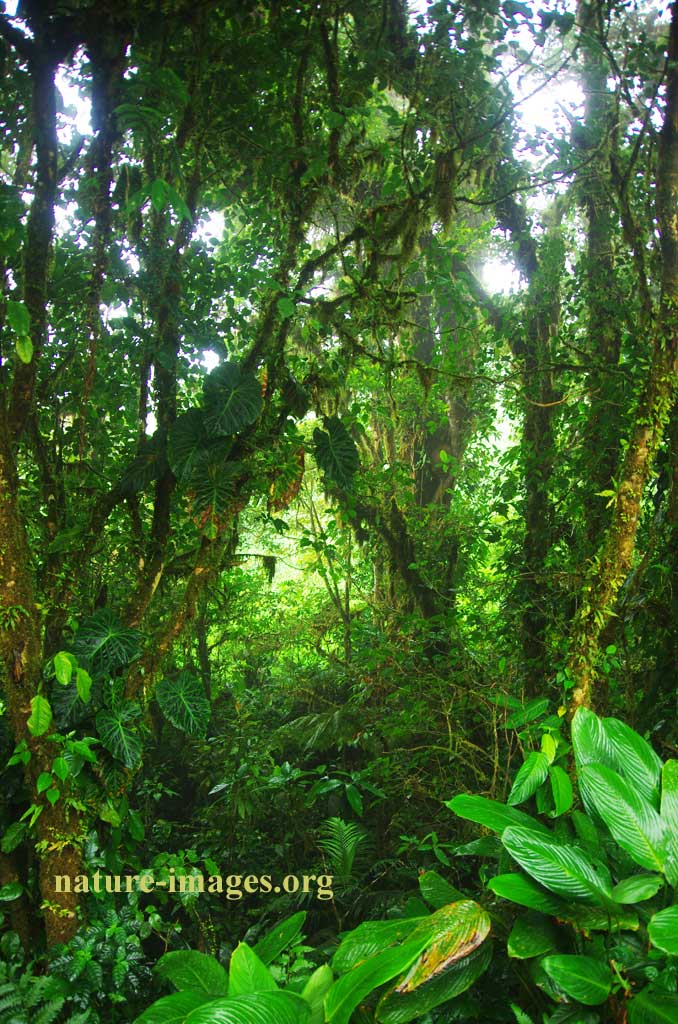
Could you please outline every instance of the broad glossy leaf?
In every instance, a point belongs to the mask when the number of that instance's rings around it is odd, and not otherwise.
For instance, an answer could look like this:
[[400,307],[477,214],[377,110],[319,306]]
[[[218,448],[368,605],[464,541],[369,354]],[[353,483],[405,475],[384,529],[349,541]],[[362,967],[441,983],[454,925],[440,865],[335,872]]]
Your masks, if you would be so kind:
[[100,711],[96,717],[96,726],[102,743],[111,754],[128,768],[135,768],[141,760],[142,744],[140,737],[131,728],[141,714],[139,706],[133,703],[124,703],[119,705],[114,709]]
[[611,717],[602,719],[603,729],[612,746],[616,757],[618,769],[635,790],[642,794],[656,809],[659,804],[659,788],[662,769],[662,762],[648,742],[636,732],[622,721]]
[[168,980],[180,991],[189,990],[207,995],[213,998],[226,995],[228,991],[228,975],[225,969],[215,958],[194,950],[183,950],[166,953],[159,960],[154,969],[158,975]]
[[665,762],[662,772],[661,815],[665,821],[670,832],[678,835],[678,760],[670,759]]
[[94,672],[109,673],[116,669],[127,665],[137,657],[140,651],[140,631],[123,626],[113,611],[107,608],[101,608],[84,620],[77,633],[74,642],[74,652],[80,661],[86,658]]
[[443,970],[424,981],[413,991],[401,993],[399,983],[381,999],[376,1012],[376,1020],[382,1024],[405,1024],[410,1021],[423,1019],[429,1011],[466,991],[486,970],[492,958],[491,944],[487,942],[460,960],[455,961]]
[[536,792],[548,776],[549,768],[548,756],[540,751],[532,751],[528,755],[516,776],[508,798],[507,803],[512,806],[522,803]]
[[610,739],[603,727],[602,721],[595,713],[584,707],[579,707],[573,717],[571,734],[573,747],[578,768],[593,763],[606,765],[613,768],[617,766],[617,759]]
[[459,816],[485,826],[496,832],[501,833],[508,827],[517,827],[534,830],[548,838],[551,834],[548,829],[537,820],[523,812],[497,801],[480,796],[461,794],[444,803]]
[[299,936],[306,919],[306,911],[299,911],[274,927],[255,945],[254,951],[261,961],[267,965],[273,962],[285,948]]
[[338,417],[332,416],[325,420],[325,430],[315,429],[313,435],[315,460],[330,481],[344,488],[350,487],[360,462],[357,448],[355,443],[342,422]]
[[233,952],[229,966],[229,996],[245,995],[257,992],[275,991],[277,986],[269,970],[252,949],[245,943],[240,943]]
[[525,871],[548,889],[560,896],[607,905],[611,899],[611,892],[607,879],[602,877],[582,851],[574,847],[546,840],[526,829],[508,828],[502,835],[502,843],[511,855]]
[[564,954],[545,957],[540,964],[553,982],[569,996],[588,1006],[598,1005],[606,1001],[611,990],[612,977],[610,969],[607,964],[588,956]]
[[324,1024],[325,1019],[324,1006],[325,998],[334,981],[334,976],[330,967],[325,964],[317,968],[308,980],[300,994],[303,999],[308,1003],[311,1009],[311,1015],[309,1024]]
[[134,1024],[184,1024],[189,1014],[194,1010],[211,1001],[213,997],[200,992],[190,991],[181,991],[159,999],[135,1019]]
[[678,956],[678,906],[671,906],[653,915],[648,926],[649,938],[654,946],[673,956]]
[[639,927],[639,921],[638,916],[632,908],[620,905],[616,909],[612,906],[608,908],[575,904],[570,906],[559,916],[564,920],[570,922],[580,931],[587,933],[594,931],[637,931]]
[[566,812],[571,808],[573,801],[573,791],[571,782],[566,772],[559,765],[554,765],[549,768],[549,775],[554,804],[554,809],[553,816],[557,817]]
[[453,886],[434,870],[429,870],[419,876],[419,886],[421,894],[424,900],[436,909],[464,898],[462,893]]
[[661,816],[666,825],[668,837],[667,844],[667,855],[665,865],[665,874],[669,883],[674,887],[678,886],[678,760],[672,759],[666,762],[663,768],[662,775]]
[[428,916],[420,918],[398,919],[390,921],[372,921],[364,922],[355,929],[343,936],[339,946],[333,957],[332,965],[336,973],[343,974],[387,948],[401,942],[412,934],[412,930],[420,923],[429,920]]
[[412,934],[412,941],[421,934],[428,936],[426,947],[404,978],[399,981],[396,987],[396,992],[403,993],[412,991],[446,969],[453,963],[463,959],[484,942],[490,931],[490,916],[477,902],[469,900],[460,900],[436,911],[429,920],[422,922]]
[[262,400],[261,385],[253,373],[242,370],[239,364],[232,362],[224,362],[215,368],[206,378],[204,390],[205,425],[207,433],[211,436],[229,436],[237,433],[254,422],[258,418],[263,404]]
[[55,718],[60,728],[65,731],[72,728],[91,715],[91,709],[83,701],[78,691],[77,682],[71,682],[68,686],[55,688],[52,692],[52,705]]
[[675,1024],[678,1019],[678,995],[671,993],[659,991],[645,991],[627,1002],[628,1024]]
[[493,877],[487,884],[489,889],[499,896],[522,906],[547,914],[558,916],[562,916],[567,904],[531,879],[517,872],[513,872]]
[[531,913],[517,918],[513,926],[507,942],[507,950],[509,957],[520,959],[526,959],[541,955],[556,948],[557,936],[556,930],[548,917],[541,914]]
[[656,871],[662,871],[666,855],[667,839],[664,823],[652,805],[624,779],[611,769],[601,765],[588,765],[579,771],[580,789],[595,808],[620,846],[642,867]]
[[646,874],[633,876],[621,881],[613,887],[612,894],[614,899],[621,904],[634,904],[652,898],[664,884],[664,880],[660,874]]
[[301,997],[289,992],[275,991],[240,996],[233,999],[221,999],[208,1003],[189,1014],[185,1024],[310,1024],[311,1008]]
[[[398,946],[388,948],[364,961],[337,980],[330,990],[325,1001],[326,1024],[348,1024],[352,1014],[358,1005],[370,992],[384,984],[408,968],[416,959],[427,944],[427,937],[423,936]],[[411,921],[407,922],[411,930]]]
[[155,696],[164,715],[172,725],[188,735],[204,737],[206,733],[211,711],[210,704],[205,695],[202,683],[190,673],[182,672],[175,680],[164,679],[157,686]]

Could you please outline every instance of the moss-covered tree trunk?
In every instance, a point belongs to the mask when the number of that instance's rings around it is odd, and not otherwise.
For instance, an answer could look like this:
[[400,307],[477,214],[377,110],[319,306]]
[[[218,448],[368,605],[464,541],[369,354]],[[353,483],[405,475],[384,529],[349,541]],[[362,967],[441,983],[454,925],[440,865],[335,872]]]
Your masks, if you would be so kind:
[[664,121],[660,134],[655,207],[661,258],[661,298],[659,315],[652,343],[652,357],[645,385],[634,416],[627,447],[619,468],[617,491],[609,527],[586,576],[579,610],[573,623],[569,669],[574,682],[571,709],[595,704],[595,665],[600,634],[613,612],[618,593],[632,566],[644,490],[669,417],[677,382],[678,322],[678,5],[673,4],[670,31]]

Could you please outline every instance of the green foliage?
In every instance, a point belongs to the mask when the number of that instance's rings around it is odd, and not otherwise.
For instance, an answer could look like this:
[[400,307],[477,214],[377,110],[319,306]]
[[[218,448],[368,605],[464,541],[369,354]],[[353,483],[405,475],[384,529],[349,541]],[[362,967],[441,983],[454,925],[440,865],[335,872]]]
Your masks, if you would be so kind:
[[345,881],[350,880],[353,871],[354,863],[360,847],[365,841],[366,835],[364,829],[351,822],[346,822],[336,817],[325,821],[318,844],[326,854],[333,874]]
[[[490,927],[489,917],[476,903],[464,899],[438,909],[430,916],[391,922],[368,922],[344,936],[331,965],[341,976],[335,980],[331,966],[323,964],[304,979],[298,994],[280,989],[264,960],[245,943],[240,943],[231,956],[228,974],[216,960],[194,951],[170,952],[160,959],[155,971],[172,982],[178,994],[161,998],[137,1018],[137,1024],[167,1024],[171,1021],[224,1021],[228,1024],[297,1024],[347,1024],[358,1004],[374,991],[397,978],[378,1003],[375,1020],[390,1024],[412,1020],[467,990],[489,965],[489,946],[485,943]],[[292,917],[256,947],[271,956],[296,935],[301,921]]]
[[343,422],[337,416],[326,418],[324,431],[317,427],[313,432],[314,452],[317,464],[324,472],[328,481],[343,488],[350,488],[355,474],[359,466],[359,457],[356,445]]
[[93,674],[102,675],[113,674],[119,669],[129,664],[139,655],[141,636],[138,630],[124,627],[114,612],[107,608],[101,608],[83,621],[76,634],[73,645],[73,651],[77,658],[88,666]]
[[[662,1021],[663,1008],[676,999],[676,978],[666,954],[675,954],[676,908],[663,906],[676,882],[672,867],[675,837],[660,809],[670,807],[670,795],[659,791],[661,777],[670,784],[671,773],[641,736],[613,718],[602,718],[583,708],[578,710],[572,722],[572,740],[577,769],[577,783],[591,816],[575,810],[557,817],[557,831],[547,834],[506,821],[504,827],[493,807],[485,810],[462,796],[449,802],[456,813],[498,829],[503,847],[521,871],[491,878],[487,886],[498,895],[530,910],[530,914],[517,917],[508,939],[508,956],[533,963],[533,981],[557,1002],[565,998],[582,1007],[600,1007],[611,996],[628,1000],[629,1020]],[[533,774],[534,758],[529,752],[516,780],[518,785]],[[546,775],[537,788],[528,787],[539,804],[539,787],[547,787]],[[625,910],[628,903],[638,904],[638,914]],[[605,943],[591,936],[592,932],[607,934]],[[655,871],[650,875],[638,871],[650,867]],[[647,960],[643,951],[649,944],[651,954]],[[557,1011],[549,1020],[560,1020]]]
[[182,672],[174,680],[164,679],[157,686],[155,696],[165,717],[176,727],[188,735],[204,736],[209,722],[210,706],[199,680],[187,672]]
[[142,743],[141,739],[133,727],[140,717],[141,712],[138,705],[131,703],[119,703],[114,707],[100,711],[96,717],[97,730],[103,744],[112,755],[130,769],[138,766],[142,753]]
[[253,374],[242,369],[237,363],[225,362],[210,373],[205,382],[204,391],[205,413],[205,425],[209,435],[215,437],[233,435],[254,422],[259,416],[262,406],[261,386]]

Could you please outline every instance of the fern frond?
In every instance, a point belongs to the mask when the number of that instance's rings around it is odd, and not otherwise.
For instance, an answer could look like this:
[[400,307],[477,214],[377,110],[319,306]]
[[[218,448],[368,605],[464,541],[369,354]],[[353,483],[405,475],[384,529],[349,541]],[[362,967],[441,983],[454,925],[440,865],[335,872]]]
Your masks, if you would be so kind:
[[64,998],[60,997],[45,1004],[36,1014],[32,1016],[32,1024],[53,1024],[57,1019],[64,1004]]
[[517,1024],[533,1024],[532,1020],[527,1013],[526,1013],[515,1004],[511,1003],[510,1005],[516,1019]]
[[345,880],[351,877],[356,856],[360,847],[366,840],[366,831],[354,823],[344,821],[337,817],[332,817],[324,822],[318,844],[328,858],[334,875],[339,878]]

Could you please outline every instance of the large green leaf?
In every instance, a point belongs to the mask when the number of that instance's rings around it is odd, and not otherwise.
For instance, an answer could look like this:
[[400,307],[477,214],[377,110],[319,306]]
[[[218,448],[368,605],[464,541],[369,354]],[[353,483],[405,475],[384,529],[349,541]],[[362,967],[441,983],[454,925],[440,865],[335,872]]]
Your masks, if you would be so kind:
[[648,926],[649,938],[654,946],[673,956],[678,956],[678,906],[670,906],[653,915]]
[[602,720],[603,729],[615,753],[618,770],[637,792],[641,793],[655,808],[659,807],[659,787],[662,768],[662,762],[648,742],[625,723],[615,718],[609,717]]
[[668,835],[667,846],[667,855],[665,865],[665,874],[669,883],[674,887],[678,886],[678,760],[671,759],[664,764],[662,775],[661,815],[666,827]]
[[160,998],[155,1002],[139,1016],[135,1020],[134,1024],[184,1024],[189,1014],[200,1006],[212,1001],[213,996],[195,991],[182,991]]
[[678,995],[661,991],[645,991],[627,1002],[628,1024],[675,1024],[678,1019]]
[[667,845],[665,825],[651,804],[624,779],[613,770],[603,765],[590,764],[579,771],[580,789],[605,823],[619,845],[642,867],[655,871],[663,869]]
[[325,1019],[324,1006],[325,999],[334,981],[334,976],[330,967],[325,964],[317,968],[309,978],[300,994],[303,999],[308,1003],[311,1009],[311,1015],[309,1024],[324,1024]]
[[194,950],[170,951],[161,957],[154,968],[157,974],[168,980],[180,991],[189,990],[207,995],[214,998],[228,994],[228,975],[224,967],[213,957]]
[[258,992],[275,991],[277,986],[270,972],[251,947],[244,943],[239,943],[232,955],[229,967],[229,992],[231,996],[245,995]]
[[517,774],[507,800],[508,804],[513,806],[522,803],[536,792],[548,776],[549,768],[549,761],[546,755],[540,751],[532,751],[528,755]]
[[204,737],[210,717],[210,704],[206,697],[201,682],[188,672],[183,672],[174,680],[164,679],[157,686],[155,696],[164,715],[176,728],[189,735]]
[[564,954],[546,957],[541,961],[541,965],[553,982],[569,996],[586,1005],[598,1005],[606,1001],[611,991],[612,975],[608,965],[589,956]]
[[353,478],[359,466],[359,455],[355,443],[344,425],[338,417],[332,416],[325,420],[325,431],[317,428],[313,432],[314,453],[317,464],[331,482],[335,483],[344,488],[350,488]]
[[73,650],[78,659],[87,661],[95,673],[107,674],[127,665],[139,655],[141,635],[139,631],[123,626],[114,612],[108,608],[102,608],[83,621],[74,639]]
[[485,797],[465,794],[461,794],[444,803],[459,816],[482,825],[498,833],[502,833],[507,827],[518,827],[528,829],[532,829],[547,838],[552,834],[542,823],[523,812],[497,801]]
[[[354,1007],[373,989],[405,971],[392,991],[393,997],[383,1011],[385,1020],[408,1020],[425,1011],[421,1007],[437,1005],[468,987],[485,968],[486,961],[471,956],[487,937],[490,925],[487,913],[475,901],[461,900],[443,907],[428,917],[395,922],[371,922],[372,928],[369,932],[362,926],[355,932],[360,934],[348,948],[339,949],[334,964],[349,963],[352,969],[332,987],[326,1002],[327,1021],[347,1022]],[[398,940],[407,935],[409,940],[402,945],[384,949],[385,944]],[[419,993],[416,1000],[404,999],[415,991]],[[453,965],[458,965],[458,971],[452,972]],[[374,925],[386,925],[392,927],[380,928]],[[374,948],[382,950],[374,954]]]
[[190,479],[197,464],[203,455],[208,443],[205,427],[204,413],[200,409],[192,408],[178,417],[170,430],[168,442],[168,460],[173,473],[180,483],[186,483]]
[[557,940],[557,932],[550,918],[544,915],[533,912],[519,917],[515,921],[508,939],[507,948],[509,957],[520,959],[526,959],[541,955],[556,948]]
[[610,738],[603,727],[602,721],[595,713],[584,707],[579,707],[573,717],[571,733],[573,748],[577,764],[579,768],[591,763],[603,764],[613,768],[617,767],[617,758]]
[[[66,731],[90,716],[91,710],[83,700],[78,690],[77,682],[73,681],[67,685],[69,686],[54,688],[51,695],[51,702],[55,718],[61,730]],[[98,694],[102,685],[99,684],[96,688]]]
[[331,988],[325,1001],[326,1021],[330,1024],[348,1024],[353,1012],[364,997],[405,970],[414,962],[428,942],[428,936],[421,936],[399,946],[385,949],[361,963],[338,979]]
[[561,917],[567,905],[552,893],[540,886],[530,878],[516,872],[494,876],[487,884],[489,889],[502,898],[510,900],[517,904],[542,913]]
[[382,1024],[405,1024],[410,1021],[422,1019],[432,1009],[454,998],[469,988],[482,974],[487,968],[492,958],[491,943],[485,943],[465,957],[451,962],[423,979],[416,988],[410,991],[401,990],[400,982],[382,997],[377,1007],[376,1020]]
[[462,893],[453,886],[435,871],[430,870],[421,874],[418,879],[420,891],[424,900],[437,909],[464,898]]
[[618,902],[624,904],[634,904],[652,898],[664,884],[664,880],[660,874],[652,874],[650,875],[636,875],[623,880],[616,884],[612,891],[613,898]]
[[678,835],[678,760],[670,759],[665,762],[662,772],[661,815],[665,822],[669,831],[674,835]]
[[116,759],[120,761],[128,768],[135,768],[141,760],[142,744],[140,737],[131,728],[132,724],[137,721],[141,714],[141,710],[137,704],[129,702],[119,704],[114,709],[100,711],[96,717],[96,725],[99,736],[103,744]]
[[224,362],[214,369],[206,378],[204,390],[205,425],[208,435],[213,436],[233,435],[250,425],[258,418],[263,405],[262,398],[261,385],[253,373],[242,370],[238,363]]
[[502,843],[511,855],[525,871],[548,889],[560,896],[608,905],[611,901],[611,891],[609,881],[597,871],[582,851],[574,847],[546,840],[527,829],[517,828],[507,828],[502,835]]
[[557,817],[566,812],[571,808],[573,801],[573,791],[572,784],[566,772],[559,765],[554,765],[549,768],[549,773],[551,788],[554,804],[554,809],[552,816]]
[[273,962],[285,948],[301,935],[301,931],[306,918],[306,911],[299,911],[274,927],[255,945],[254,951],[260,960],[267,965]]
[[415,927],[430,918],[423,916],[419,918],[398,919],[390,921],[365,921],[355,929],[343,936],[339,946],[334,955],[332,963],[334,969],[338,974],[343,974],[387,948],[401,942],[410,935]]
[[235,500],[238,478],[242,472],[242,464],[235,462],[230,462],[217,450],[210,449],[205,451],[197,462],[188,485],[188,492],[191,499],[191,513],[201,526],[205,526],[208,522],[222,518]]
[[190,1013],[184,1024],[310,1024],[311,1010],[310,1005],[299,996],[288,992],[263,992],[210,1002]]

